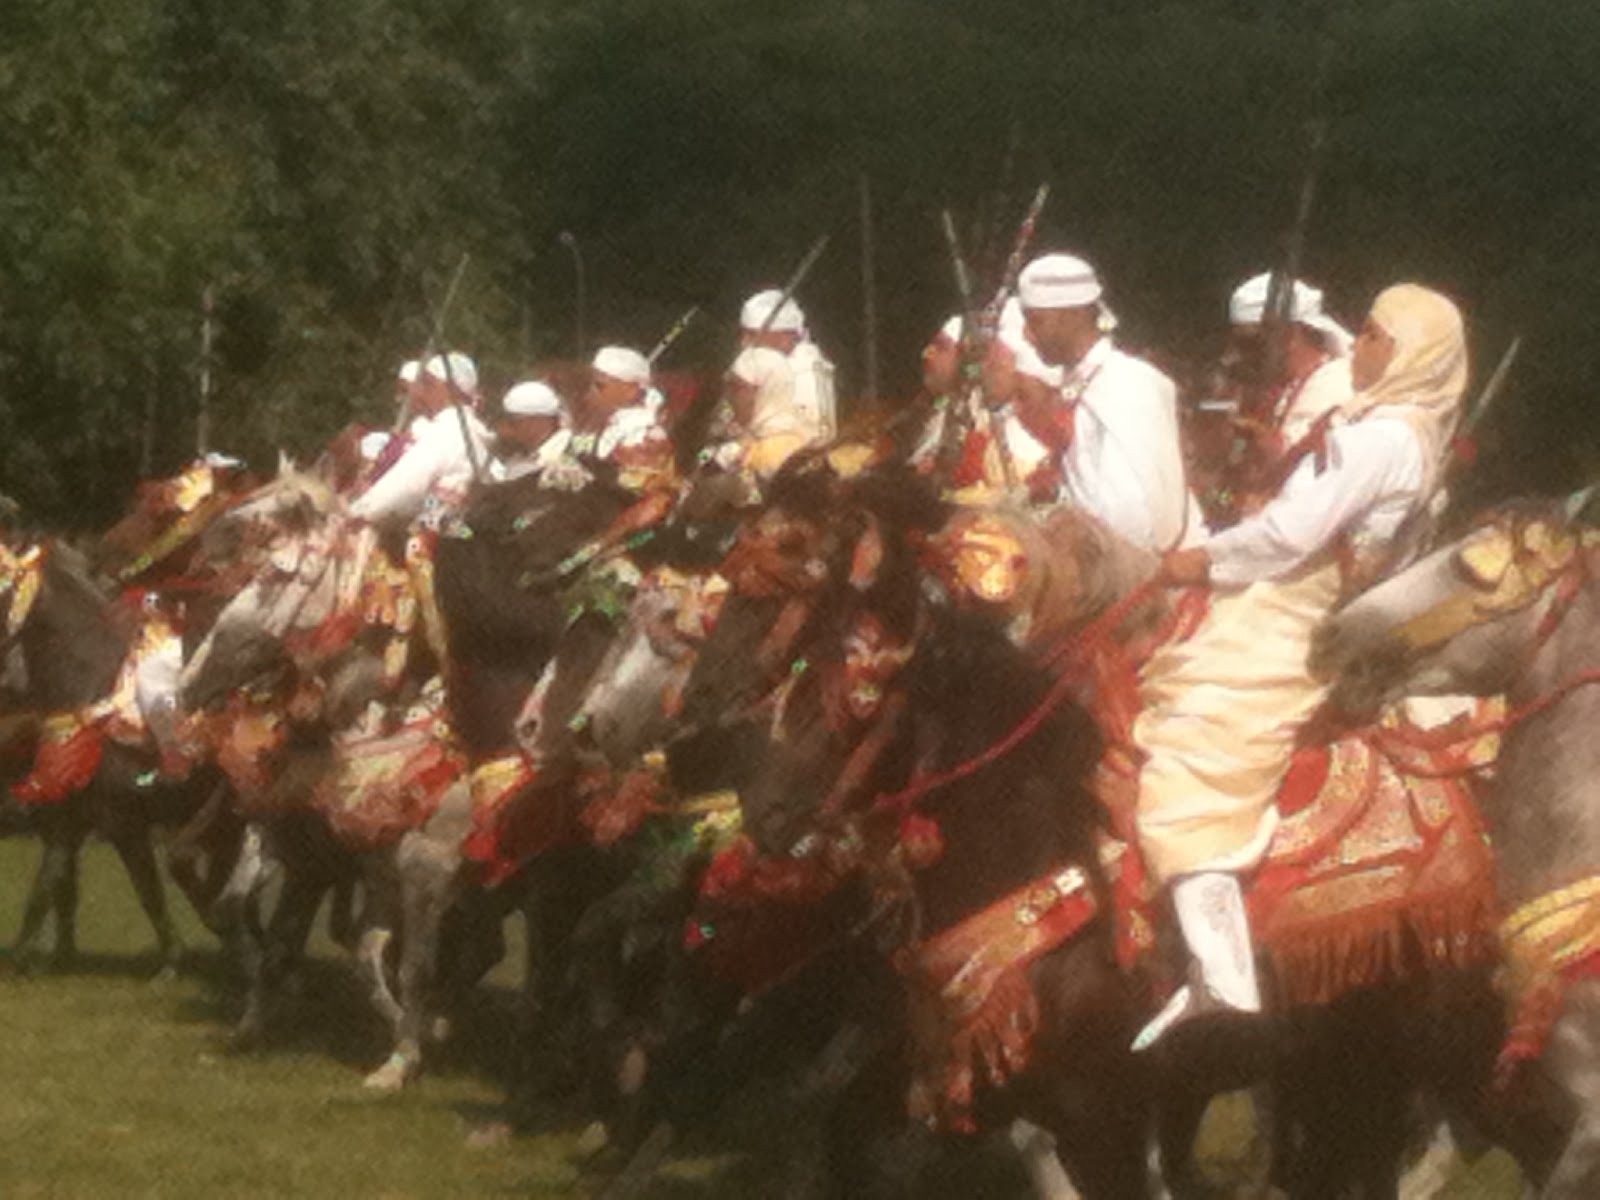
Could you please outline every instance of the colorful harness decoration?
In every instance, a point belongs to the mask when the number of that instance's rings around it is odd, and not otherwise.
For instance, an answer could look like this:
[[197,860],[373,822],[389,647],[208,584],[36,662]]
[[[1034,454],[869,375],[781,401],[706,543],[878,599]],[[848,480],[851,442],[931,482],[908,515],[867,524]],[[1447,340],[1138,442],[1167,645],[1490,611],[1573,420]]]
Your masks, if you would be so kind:
[[1498,928],[1503,961],[1498,981],[1507,998],[1512,1016],[1511,1027],[1497,1063],[1497,1081],[1504,1087],[1520,1064],[1537,1059],[1562,1011],[1567,985],[1581,979],[1600,977],[1600,874],[1542,895],[1518,907]]
[[[946,1132],[976,1132],[972,1109],[978,1072],[990,1086],[999,1087],[1028,1066],[1041,1017],[1038,1000],[1025,972],[1033,962],[1079,934],[1101,909],[1086,873],[1076,865],[1069,865],[1011,892],[975,914],[902,953],[900,967],[907,984],[913,1041],[913,1077],[908,1097],[909,1116]],[[1108,843],[1101,856],[1108,868],[1122,856],[1122,845]]]

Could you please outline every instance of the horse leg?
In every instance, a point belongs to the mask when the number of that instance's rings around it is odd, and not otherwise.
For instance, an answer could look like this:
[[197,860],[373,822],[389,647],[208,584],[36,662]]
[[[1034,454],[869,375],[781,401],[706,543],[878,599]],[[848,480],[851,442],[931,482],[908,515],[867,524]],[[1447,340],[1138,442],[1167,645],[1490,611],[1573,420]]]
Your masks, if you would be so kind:
[[364,900],[360,934],[355,953],[360,975],[364,978],[369,990],[369,1002],[398,1039],[403,1010],[390,985],[388,964],[389,949],[402,920],[401,888],[392,851],[363,855],[360,861]]
[[82,845],[80,841],[63,860],[54,898],[56,937],[53,955],[53,967],[58,970],[70,970],[77,961],[76,920],[79,902],[79,871]]
[[166,859],[168,873],[187,898],[192,908],[211,932],[221,937],[225,931],[214,911],[215,904],[230,875],[240,844],[243,826],[231,810],[227,786],[218,784],[202,806],[174,835],[168,845]]
[[234,1049],[247,1049],[258,1043],[264,1031],[265,989],[265,940],[259,913],[260,896],[270,876],[264,829],[254,822],[246,824],[233,868],[213,907],[218,926],[223,930],[245,984],[245,1008],[231,1036]]
[[397,856],[401,882],[403,942],[399,961],[400,1017],[395,1048],[388,1060],[367,1077],[363,1086],[376,1091],[397,1091],[419,1072],[421,1064],[423,1031],[427,1018],[432,986],[436,976],[440,927],[451,900],[455,875],[454,862],[447,864],[431,853],[425,843],[409,836],[402,840]]
[[1572,1125],[1567,1141],[1541,1193],[1542,1200],[1575,1200],[1600,1195],[1600,982],[1586,981],[1569,986],[1562,1015],[1552,1032],[1543,1060],[1546,1068],[1572,1103]]
[[328,924],[330,937],[348,952],[356,953],[358,944],[358,933],[356,881],[345,876],[333,881]]
[[117,832],[113,844],[133,884],[140,903],[156,934],[162,963],[161,974],[170,974],[176,971],[183,953],[183,946],[171,921],[166,903],[165,892],[149,837],[148,826],[141,826],[136,829]]
[[1041,1128],[1021,1118],[1012,1123],[1009,1132],[1010,1140],[1017,1151],[1029,1176],[1035,1195],[1041,1200],[1081,1200],[1080,1194],[1072,1184],[1059,1158],[1054,1137]]
[[83,831],[73,823],[58,819],[46,826],[40,860],[24,911],[23,920],[13,951],[13,961],[19,970],[27,972],[36,968],[38,959],[38,943],[46,916],[55,908],[59,917],[59,904],[62,897],[62,882],[73,869],[83,838]]
[[320,903],[328,888],[326,880],[312,872],[295,869],[286,871],[278,902],[266,931],[263,977],[268,987],[278,985],[295,970],[301,962]]

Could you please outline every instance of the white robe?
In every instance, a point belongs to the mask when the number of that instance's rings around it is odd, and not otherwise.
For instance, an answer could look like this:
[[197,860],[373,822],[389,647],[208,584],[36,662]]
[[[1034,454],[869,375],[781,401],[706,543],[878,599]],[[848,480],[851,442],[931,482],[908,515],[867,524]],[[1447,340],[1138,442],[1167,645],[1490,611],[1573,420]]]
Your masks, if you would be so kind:
[[1102,338],[1068,374],[1063,391],[1069,402],[1076,400],[1073,439],[1062,459],[1065,499],[1100,519],[1130,543],[1158,552],[1174,548],[1199,528],[1186,483],[1180,443],[1174,383],[1154,367],[1117,349],[1108,338]]
[[477,462],[485,468],[490,461],[488,431],[475,414],[448,407],[433,415],[412,422],[412,444],[351,506],[352,515],[374,523],[392,521],[409,523],[421,515],[430,498],[443,507],[453,507],[461,501],[473,480],[472,462],[462,430],[461,414],[465,417]]
[[1293,472],[1280,494],[1257,514],[1212,537],[1206,544],[1211,560],[1211,579],[1219,588],[1242,587],[1257,581],[1285,578],[1332,542],[1339,533],[1347,533],[1360,551],[1387,548],[1421,500],[1427,470],[1423,450],[1412,428],[1403,419],[1371,417],[1333,431],[1327,440],[1325,464],[1308,455]]
[[1350,415],[1354,394],[1349,357],[1333,357],[1322,363],[1295,389],[1282,416],[1280,425],[1285,445],[1292,446],[1308,435],[1318,420],[1328,410],[1337,410],[1343,418]]

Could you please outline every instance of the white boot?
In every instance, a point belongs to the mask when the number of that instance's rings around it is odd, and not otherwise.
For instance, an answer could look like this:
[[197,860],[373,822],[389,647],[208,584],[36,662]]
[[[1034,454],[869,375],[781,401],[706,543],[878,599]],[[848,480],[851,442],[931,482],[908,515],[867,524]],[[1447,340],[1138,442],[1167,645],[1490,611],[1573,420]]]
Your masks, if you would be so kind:
[[1224,1008],[1249,1013],[1261,1012],[1261,1001],[1247,916],[1238,879],[1230,873],[1212,871],[1186,876],[1173,883],[1172,896],[1181,931],[1192,956],[1191,982],[1179,988],[1159,1014],[1143,1029],[1133,1043],[1134,1051],[1146,1050],[1174,1026],[1194,1016]]

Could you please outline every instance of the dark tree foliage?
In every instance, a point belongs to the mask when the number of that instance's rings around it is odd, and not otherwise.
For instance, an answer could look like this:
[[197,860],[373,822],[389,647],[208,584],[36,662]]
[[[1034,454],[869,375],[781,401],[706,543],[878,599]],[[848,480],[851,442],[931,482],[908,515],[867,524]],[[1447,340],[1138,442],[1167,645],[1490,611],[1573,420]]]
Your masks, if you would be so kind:
[[826,0],[758,5],[733,0],[6,0],[0,19],[0,489],[61,524],[94,525],[121,507],[146,453],[158,472],[193,454],[202,292],[216,295],[213,444],[269,464],[276,448],[307,455],[348,419],[385,420],[393,369],[426,342],[434,308],[461,254],[473,256],[447,339],[479,356],[493,394],[535,359],[574,351],[574,260],[557,235],[573,233],[586,270],[588,339],[650,344],[690,302],[711,313],[674,351],[671,363],[715,372],[725,360],[740,296],[781,279],[820,231],[835,239],[801,296],[854,399],[863,355],[856,199],[863,174],[872,182],[885,391],[909,393],[921,340],[957,303],[936,214],[952,206],[979,274],[991,279],[1029,194],[1042,179],[1054,186],[1039,245],[1083,251],[1101,267],[1130,343],[1190,359],[1215,346],[1231,285],[1273,261],[1294,207],[1312,118],[1326,118],[1329,144],[1303,269],[1352,323],[1383,284],[1408,277],[1445,288],[1466,307],[1481,377],[1516,332],[1526,343],[1512,386],[1492,417],[1480,496],[1578,481],[1600,464],[1590,397],[1600,242],[1600,120],[1591,65],[1600,58],[1600,8],[1567,0],[1341,0],[1296,6],[1257,0]]

